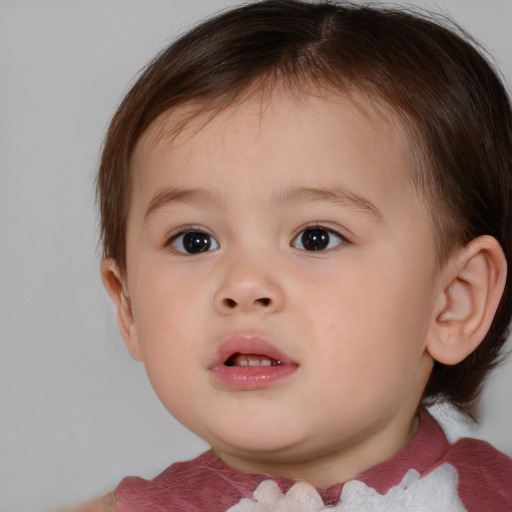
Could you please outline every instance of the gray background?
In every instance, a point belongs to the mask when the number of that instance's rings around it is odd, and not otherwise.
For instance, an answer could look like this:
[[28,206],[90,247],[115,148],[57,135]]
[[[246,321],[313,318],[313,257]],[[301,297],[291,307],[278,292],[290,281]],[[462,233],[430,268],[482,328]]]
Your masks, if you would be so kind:
[[[150,478],[174,460],[192,457],[206,446],[170,417],[154,396],[141,365],[130,360],[117,331],[113,311],[100,284],[93,182],[101,142],[108,120],[138,70],[172,37],[211,12],[238,2],[225,0],[104,0],[75,1],[69,0],[0,0],[0,233],[1,247],[0,265],[0,511],[37,511],[75,502],[114,488],[123,475],[136,474]],[[512,81],[512,0],[448,0],[433,2],[419,0],[414,4],[428,6],[451,15],[488,47],[511,85]],[[467,432],[487,440],[512,455],[512,366],[510,362],[493,374],[484,398],[484,420],[474,429],[447,418],[448,429],[453,436]]]

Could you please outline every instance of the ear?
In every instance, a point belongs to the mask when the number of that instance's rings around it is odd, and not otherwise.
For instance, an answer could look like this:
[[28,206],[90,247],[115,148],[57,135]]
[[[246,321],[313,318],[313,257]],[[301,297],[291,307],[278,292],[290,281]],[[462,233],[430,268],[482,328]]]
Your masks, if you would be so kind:
[[473,240],[460,251],[453,255],[443,268],[440,275],[441,285],[435,312],[434,331],[427,341],[427,351],[438,362],[449,365],[457,364],[477,348],[489,330],[504,289],[507,269],[506,260],[500,244],[494,237],[482,236]]
[[134,321],[129,292],[127,288],[126,281],[122,276],[117,263],[110,259],[104,259],[101,264],[101,274],[103,283],[115,307],[119,330],[132,357],[137,360],[141,360],[141,353]]

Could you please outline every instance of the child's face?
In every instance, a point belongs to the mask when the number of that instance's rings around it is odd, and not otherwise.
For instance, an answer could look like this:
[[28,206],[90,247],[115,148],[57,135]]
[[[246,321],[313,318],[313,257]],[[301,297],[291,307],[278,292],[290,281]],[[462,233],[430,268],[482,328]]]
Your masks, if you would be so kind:
[[171,143],[164,133],[173,126],[160,120],[140,140],[134,157],[134,178],[127,234],[127,290],[130,295],[133,319],[127,339],[132,354],[143,360],[154,389],[168,410],[188,427],[209,442],[228,463],[245,470],[287,473],[273,464],[297,465],[325,457],[342,457],[354,472],[396,453],[411,438],[413,418],[433,364],[425,349],[433,318],[436,281],[433,233],[427,211],[410,181],[406,139],[394,115],[376,115],[368,105],[364,113],[344,97],[296,99],[276,91],[269,102],[256,97],[226,110],[207,123],[205,118],[194,121]]

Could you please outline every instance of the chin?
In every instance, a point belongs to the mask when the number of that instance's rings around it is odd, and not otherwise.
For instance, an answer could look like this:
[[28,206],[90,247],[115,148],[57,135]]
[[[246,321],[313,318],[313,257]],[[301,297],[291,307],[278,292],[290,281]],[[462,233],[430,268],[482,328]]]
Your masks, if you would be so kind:
[[248,435],[242,435],[230,436],[217,442],[216,444],[225,447],[226,451],[233,451],[242,452],[246,454],[252,454],[257,458],[267,455],[271,455],[275,457],[277,453],[285,453],[298,443],[293,442],[291,443],[289,438],[282,435],[276,436],[275,433],[266,435],[259,433],[252,436]]
[[287,458],[293,454],[301,444],[302,438],[285,429],[270,429],[252,428],[250,429],[239,429],[221,433],[211,436],[206,435],[202,436],[216,451],[229,453],[236,456],[258,460]]

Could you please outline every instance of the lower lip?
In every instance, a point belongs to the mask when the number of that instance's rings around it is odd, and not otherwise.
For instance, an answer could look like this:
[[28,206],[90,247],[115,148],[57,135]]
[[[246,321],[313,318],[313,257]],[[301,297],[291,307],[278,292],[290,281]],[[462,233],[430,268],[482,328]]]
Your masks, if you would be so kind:
[[243,367],[222,365],[211,369],[211,374],[215,381],[225,387],[238,390],[258,390],[267,388],[277,383],[290,376],[297,370],[298,366],[291,364],[281,364],[282,365],[252,367],[248,366]]

